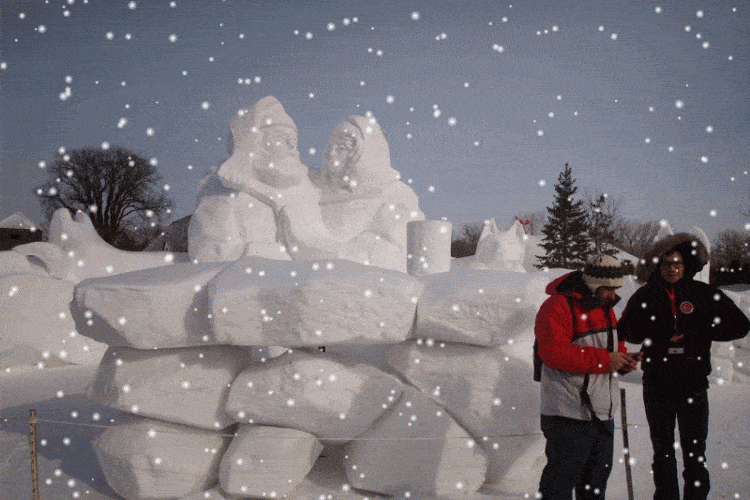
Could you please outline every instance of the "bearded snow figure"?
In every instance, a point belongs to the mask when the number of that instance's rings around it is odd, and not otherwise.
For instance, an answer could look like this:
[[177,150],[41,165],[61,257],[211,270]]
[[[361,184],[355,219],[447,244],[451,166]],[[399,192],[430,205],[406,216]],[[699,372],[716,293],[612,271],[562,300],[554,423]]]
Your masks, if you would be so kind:
[[399,180],[400,174],[391,167],[388,144],[377,122],[371,118],[353,116],[342,122],[335,128],[326,150],[324,163],[316,181],[321,190],[320,205],[324,224],[334,237],[347,239],[346,247],[360,253],[365,252],[367,264],[406,272],[406,225],[410,220],[424,220],[424,214],[420,211],[417,197],[413,190]]
[[260,100],[248,109],[240,109],[231,120],[232,140],[230,158],[206,176],[200,184],[198,196],[199,202],[190,224],[188,250],[190,258],[201,262],[234,260],[245,254],[285,260],[289,259],[283,235],[277,223],[278,213],[287,203],[317,205],[318,193],[308,179],[308,168],[301,162],[297,146],[297,127],[276,98],[269,96]]

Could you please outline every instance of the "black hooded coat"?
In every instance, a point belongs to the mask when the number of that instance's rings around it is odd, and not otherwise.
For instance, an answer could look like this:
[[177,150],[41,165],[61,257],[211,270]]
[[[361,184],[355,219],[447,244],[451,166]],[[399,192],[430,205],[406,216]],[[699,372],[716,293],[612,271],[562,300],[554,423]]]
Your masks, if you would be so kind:
[[[708,261],[708,255],[704,245],[689,233],[679,233],[659,241],[636,269],[637,280],[645,284],[632,295],[618,323],[618,333],[631,344],[642,344],[644,381],[661,382],[695,390],[708,388],[708,376],[711,372],[711,345],[713,341],[730,341],[744,337],[750,328],[750,322],[734,302],[718,289],[707,284],[693,279]],[[674,284],[670,284],[662,278],[658,268],[664,256],[675,251],[679,252],[685,264],[684,277]],[[670,293],[674,293],[674,310]]]

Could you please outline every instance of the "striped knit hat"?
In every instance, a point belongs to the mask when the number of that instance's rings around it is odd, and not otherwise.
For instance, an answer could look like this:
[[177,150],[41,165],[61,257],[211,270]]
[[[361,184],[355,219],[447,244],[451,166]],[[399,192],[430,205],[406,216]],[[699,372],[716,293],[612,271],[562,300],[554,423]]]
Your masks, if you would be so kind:
[[592,293],[595,293],[597,288],[604,286],[607,287],[613,287],[620,288],[623,284],[623,276],[628,274],[617,258],[607,255],[601,254],[593,257],[588,261],[583,270],[582,278],[586,285],[591,289]]

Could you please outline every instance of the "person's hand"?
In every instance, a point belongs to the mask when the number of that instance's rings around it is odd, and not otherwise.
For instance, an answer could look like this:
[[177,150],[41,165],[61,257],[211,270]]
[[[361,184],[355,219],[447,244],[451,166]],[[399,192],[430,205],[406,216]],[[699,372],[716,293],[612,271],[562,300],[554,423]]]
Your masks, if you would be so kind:
[[610,360],[610,372],[617,372],[624,375],[631,372],[637,368],[638,356],[639,353],[634,354],[621,352],[609,352]]

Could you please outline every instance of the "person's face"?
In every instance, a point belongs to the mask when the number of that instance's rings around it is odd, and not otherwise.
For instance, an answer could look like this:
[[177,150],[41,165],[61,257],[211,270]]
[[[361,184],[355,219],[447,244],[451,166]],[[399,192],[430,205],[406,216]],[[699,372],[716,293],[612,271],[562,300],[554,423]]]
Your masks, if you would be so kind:
[[598,300],[601,307],[611,307],[615,304],[617,287],[612,287],[602,286],[596,289],[596,296]]
[[664,257],[660,264],[660,272],[663,279],[672,285],[684,277],[684,263],[681,254],[675,251],[664,256]]

